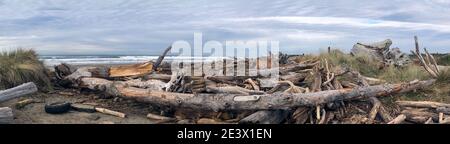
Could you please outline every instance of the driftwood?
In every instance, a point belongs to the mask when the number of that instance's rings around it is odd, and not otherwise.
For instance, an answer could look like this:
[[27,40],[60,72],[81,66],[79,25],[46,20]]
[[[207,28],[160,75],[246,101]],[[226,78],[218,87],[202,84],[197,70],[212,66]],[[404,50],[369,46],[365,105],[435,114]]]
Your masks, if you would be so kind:
[[14,116],[11,108],[7,107],[1,107],[0,110],[0,124],[7,124],[12,123]]
[[167,54],[172,48],[172,46],[170,46],[167,48],[166,49],[161,56],[160,55],[154,64],[153,65],[152,71],[153,69],[153,71],[157,71],[160,65],[161,65],[164,58]]
[[373,106],[369,114],[368,121],[369,124],[372,124],[374,121],[376,117],[379,112],[381,105],[381,103],[377,98],[373,97],[371,99],[370,97],[371,103],[372,101]]
[[292,115],[293,121],[296,124],[302,124],[306,123],[308,119],[310,114],[309,113],[309,108],[305,107],[300,107],[298,108],[294,111]]
[[319,104],[323,104],[341,100],[349,100],[357,98],[366,98],[379,96],[383,96],[410,91],[433,84],[435,80],[419,81],[414,81],[410,83],[396,84],[387,84],[360,88],[333,90],[313,93],[297,94],[268,94],[257,96],[259,99],[255,101],[245,102],[236,102],[234,100],[237,95],[229,94],[186,94],[157,91],[153,91],[145,89],[130,87],[121,82],[112,82],[107,80],[96,78],[87,78],[79,77],[79,82],[87,88],[98,90],[100,88],[108,94],[115,96],[119,96],[128,98],[132,98],[145,103],[150,103],[166,105],[171,105],[177,107],[218,111],[221,110],[259,110],[280,109],[284,109],[301,106],[315,106]]
[[410,51],[417,56],[420,62],[425,69],[432,77],[436,78],[439,76],[440,72],[440,71],[437,65],[435,58],[431,55],[428,52],[425,47],[424,49],[426,53],[426,59],[423,57],[419,47],[418,40],[417,36],[414,37],[415,43],[415,51]]
[[111,78],[117,77],[136,76],[142,76],[151,72],[152,72],[153,66],[154,65],[150,62],[145,62],[147,63],[128,65],[112,67],[109,70],[109,77],[113,77]]
[[283,122],[286,118],[289,113],[288,111],[284,110],[268,110],[266,111],[259,111],[248,116],[240,121],[239,122],[239,123],[244,124],[279,124]]
[[98,112],[111,115],[116,116],[121,118],[125,118],[126,116],[126,114],[119,112],[103,108],[97,108],[96,106],[95,110]]
[[434,120],[438,120],[438,114],[431,112],[427,109],[406,109],[400,112],[406,116],[406,120],[409,121],[416,123],[424,123],[430,118],[432,118]]
[[389,124],[400,124],[404,122],[406,118],[406,115],[402,114],[398,116],[391,121],[387,123]]
[[148,115],[147,113],[147,118],[154,120],[165,121],[165,122],[170,121],[175,121],[176,119],[177,118],[167,117],[163,116],[149,113]]
[[0,92],[0,103],[8,100],[23,96],[29,94],[31,94],[37,92],[37,86],[32,82],[28,82],[30,83],[26,83],[13,88],[1,91]]
[[400,106],[404,107],[408,107],[425,108],[434,108],[445,107],[450,108],[450,104],[441,103],[428,101],[396,101],[396,103]]

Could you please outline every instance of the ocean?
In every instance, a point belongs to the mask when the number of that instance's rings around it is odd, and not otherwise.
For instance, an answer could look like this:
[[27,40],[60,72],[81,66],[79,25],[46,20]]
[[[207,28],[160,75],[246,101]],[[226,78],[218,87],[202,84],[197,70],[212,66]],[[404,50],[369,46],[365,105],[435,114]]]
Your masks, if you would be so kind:
[[[126,64],[131,64],[140,63],[148,61],[155,60],[159,57],[157,56],[102,56],[104,55],[88,56],[84,55],[80,56],[73,55],[69,56],[53,55],[42,55],[44,56],[39,56],[39,59],[44,62],[45,65],[51,67],[58,65],[62,63],[65,63],[73,65],[99,65],[103,64],[107,65]],[[190,59],[194,61],[206,61],[222,59],[227,59],[229,58],[221,57],[194,57],[166,56],[164,60],[167,61],[182,60],[186,60]]]

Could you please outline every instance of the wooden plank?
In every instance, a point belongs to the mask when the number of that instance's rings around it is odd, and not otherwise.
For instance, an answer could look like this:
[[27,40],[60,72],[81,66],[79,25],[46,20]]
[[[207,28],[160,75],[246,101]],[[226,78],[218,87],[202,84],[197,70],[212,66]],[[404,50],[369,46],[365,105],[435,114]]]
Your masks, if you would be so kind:
[[151,73],[149,72],[152,72],[153,65],[151,62],[147,62],[145,63],[139,64],[127,65],[112,67],[109,70],[109,77],[113,77],[111,78],[117,77],[136,76],[140,76]]

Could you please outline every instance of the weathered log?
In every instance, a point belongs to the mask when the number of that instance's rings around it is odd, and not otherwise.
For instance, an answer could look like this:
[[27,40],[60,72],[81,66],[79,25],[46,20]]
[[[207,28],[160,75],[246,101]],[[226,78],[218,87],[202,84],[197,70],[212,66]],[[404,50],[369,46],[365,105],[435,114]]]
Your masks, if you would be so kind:
[[31,94],[37,92],[37,87],[33,82],[29,82],[10,89],[0,91],[0,103],[8,100],[23,96],[29,94]]
[[382,118],[384,122],[390,122],[393,118],[390,114],[385,108],[383,105],[381,105],[379,110],[378,112],[381,117]]
[[404,122],[406,118],[406,115],[402,114],[398,116],[391,121],[387,123],[389,124],[400,124]]
[[438,120],[439,118],[438,114],[431,112],[426,109],[406,109],[400,112],[406,116],[406,120],[411,122],[423,124],[424,123],[430,118],[433,118],[433,120]]
[[368,119],[368,123],[370,124],[374,123],[374,121],[378,113],[381,106],[381,102],[376,98],[375,97],[371,97],[370,100],[373,105],[373,106],[369,114]]
[[[392,117],[389,113],[390,112],[387,112],[385,108],[382,104],[378,99],[378,98],[373,97],[369,99],[373,105],[373,107],[369,115],[369,122],[373,122],[373,120],[377,115],[378,114],[381,118],[384,122],[388,122],[392,121],[393,118]],[[377,114],[375,114],[375,110],[376,112]],[[375,108],[379,107],[378,108],[378,109]]]
[[148,91],[144,89],[133,88],[133,89],[126,87],[122,84],[116,83],[110,87],[109,93],[113,95],[137,99],[139,101],[147,103],[151,103],[167,105],[171,105],[177,107],[181,107],[194,109],[211,110],[215,111],[224,110],[258,110],[281,109],[285,109],[302,106],[314,106],[331,102],[345,100],[350,100],[360,98],[365,98],[383,96],[406,92],[433,84],[435,80],[428,80],[426,81],[417,81],[413,83],[395,84],[389,84],[349,89],[332,90],[313,93],[289,94],[282,93],[261,95],[256,95],[252,97],[258,97],[257,101],[239,102],[235,101],[237,95],[227,94],[196,94],[198,95],[161,92],[155,91]]
[[434,108],[445,107],[450,108],[450,104],[441,103],[428,101],[396,101],[397,104],[402,107],[408,107],[425,108]]
[[14,116],[11,108],[7,107],[1,107],[0,110],[0,124],[8,124],[13,122],[13,120]]
[[150,75],[146,75],[145,74],[144,79],[148,79],[159,80],[166,82],[170,81],[171,77],[171,75],[163,74],[148,74]]
[[127,86],[124,82],[112,82],[107,80],[96,78],[87,78],[79,77],[81,84],[88,88],[98,90],[102,90],[111,95],[131,98],[146,103],[152,103],[162,105],[167,105],[186,108],[218,111],[221,110],[260,110],[281,109],[285,109],[302,106],[315,106],[320,104],[324,104],[336,101],[349,100],[360,98],[365,98],[383,96],[406,92],[428,86],[434,83],[436,80],[418,81],[414,81],[409,83],[395,84],[388,84],[364,87],[360,87],[352,89],[346,89],[332,90],[312,93],[290,94],[283,93],[259,95],[255,95],[252,97],[258,97],[257,101],[248,101],[244,102],[240,101],[235,101],[235,97],[240,95],[228,94],[186,94],[156,91],[132,87]]
[[151,73],[153,68],[153,63],[149,62],[147,62],[145,63],[137,64],[120,66],[112,67],[109,70],[109,77],[118,77],[135,76],[142,76]]
[[289,113],[288,111],[284,110],[267,110],[263,111],[259,111],[250,115],[239,121],[240,124],[281,124],[286,118]]

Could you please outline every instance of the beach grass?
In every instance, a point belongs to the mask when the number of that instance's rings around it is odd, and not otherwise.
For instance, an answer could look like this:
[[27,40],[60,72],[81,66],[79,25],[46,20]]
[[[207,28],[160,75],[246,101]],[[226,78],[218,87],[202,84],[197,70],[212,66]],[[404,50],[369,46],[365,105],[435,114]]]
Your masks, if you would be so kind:
[[27,82],[33,82],[42,90],[46,90],[51,89],[50,81],[46,71],[47,71],[43,63],[39,61],[37,53],[31,49],[18,49],[10,51],[4,51],[0,53],[0,89],[6,89],[14,87]]
[[[366,56],[353,56],[349,54],[346,54],[338,50],[334,50],[329,53],[324,51],[317,56],[311,55],[306,55],[304,59],[325,59],[334,66],[342,66],[351,68],[353,70],[358,71],[364,76],[376,78],[384,80],[389,83],[396,83],[407,82],[412,81],[417,79],[422,80],[432,79],[432,77],[425,71],[423,67],[417,64],[411,64],[407,66],[403,67],[397,67],[393,66],[381,67],[379,63],[371,59]],[[411,92],[398,96],[385,99],[384,101],[389,101],[394,102],[398,100],[434,101],[450,103],[450,71],[442,71],[438,78],[436,83],[432,86],[424,89]],[[448,56],[439,57],[438,65],[447,65],[450,60]]]

